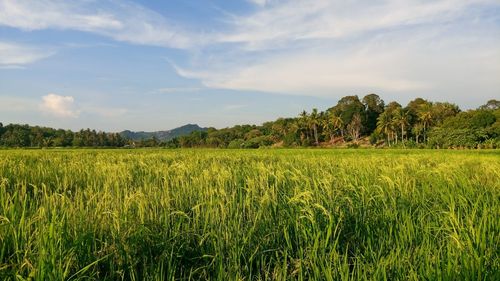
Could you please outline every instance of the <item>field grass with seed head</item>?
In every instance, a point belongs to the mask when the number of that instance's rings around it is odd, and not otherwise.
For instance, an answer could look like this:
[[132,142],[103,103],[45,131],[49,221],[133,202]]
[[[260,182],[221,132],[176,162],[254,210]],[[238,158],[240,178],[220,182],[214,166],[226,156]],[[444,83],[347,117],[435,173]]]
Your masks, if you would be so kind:
[[337,150],[0,150],[0,280],[500,280],[500,153],[495,151]]

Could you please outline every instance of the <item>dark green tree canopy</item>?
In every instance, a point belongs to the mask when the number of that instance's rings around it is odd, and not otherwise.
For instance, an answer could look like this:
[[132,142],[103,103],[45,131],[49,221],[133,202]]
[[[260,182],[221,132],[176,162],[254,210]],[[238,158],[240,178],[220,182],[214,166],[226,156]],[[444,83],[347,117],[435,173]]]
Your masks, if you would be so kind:
[[399,102],[393,101],[387,104],[376,94],[370,93],[360,100],[356,95],[346,96],[340,99],[336,105],[323,112],[315,108],[309,112],[304,109],[297,117],[281,118],[258,125],[239,125],[221,129],[211,128],[182,135],[168,141],[162,141],[158,138],[150,137],[141,140],[127,139],[120,134],[103,132],[87,129],[76,132],[35,126],[10,124],[5,126],[0,122],[0,146],[15,147],[153,147],[161,146],[170,148],[183,147],[243,148],[256,148],[270,146],[313,146],[348,145],[362,143],[370,143],[377,146],[416,147],[500,147],[500,102],[492,99],[478,109],[461,112],[457,105],[446,102],[431,102],[421,98],[410,101],[404,109]]
[[495,99],[490,99],[486,104],[481,106],[479,109],[490,110],[495,110],[500,109],[500,101],[499,101]]

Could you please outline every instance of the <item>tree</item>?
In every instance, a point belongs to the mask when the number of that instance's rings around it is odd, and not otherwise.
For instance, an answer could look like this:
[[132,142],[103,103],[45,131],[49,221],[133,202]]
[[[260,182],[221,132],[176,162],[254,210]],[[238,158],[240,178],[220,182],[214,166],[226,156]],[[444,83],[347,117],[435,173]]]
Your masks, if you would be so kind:
[[405,109],[408,113],[410,126],[414,126],[415,124],[419,123],[419,119],[418,115],[422,108],[430,108],[432,107],[432,103],[424,99],[420,98],[416,98],[408,103],[408,104],[405,108]]
[[486,110],[496,110],[500,109],[500,101],[499,101],[495,99],[491,99],[485,104],[479,107],[479,109]]
[[1,138],[4,132],[4,128],[2,123],[0,121],[0,146],[1,144]]
[[328,133],[330,137],[330,141],[333,142],[335,136],[339,131],[343,140],[343,125],[341,117],[336,115],[332,112],[328,112],[325,119],[323,123],[324,130]]
[[300,113],[299,118],[299,125],[301,133],[301,141],[303,142],[305,137],[305,139],[308,143],[309,141],[309,117],[308,113],[304,110]]
[[479,109],[460,113],[446,119],[438,126],[432,128],[429,132],[429,145],[442,148],[451,147],[464,147],[475,148],[490,140],[494,142],[498,141],[498,137],[500,132],[498,125],[498,121],[496,113],[500,113],[495,111]]
[[424,111],[420,112],[418,117],[423,127],[423,134],[424,144],[427,140],[427,131],[430,126],[432,123],[432,115],[430,111]]
[[309,117],[309,124],[310,128],[312,128],[315,142],[315,146],[319,144],[318,135],[318,127],[320,124],[320,117],[316,108],[313,108],[313,109]]
[[424,126],[423,127],[422,123],[418,123],[414,125],[412,129],[412,132],[415,137],[416,143],[419,144],[419,137],[423,134]]
[[386,137],[387,143],[390,147],[391,143],[392,127],[392,119],[391,112],[386,110],[383,113],[379,115],[377,123],[377,131],[381,134],[382,134]]
[[300,127],[296,119],[290,119],[287,123],[287,132],[283,139],[283,144],[286,146],[290,146],[296,144],[298,144],[300,139],[297,138],[297,134],[299,133],[300,129]]
[[400,125],[398,120],[395,117],[397,113],[403,109],[400,104],[396,102],[390,102],[385,108],[384,112],[379,115],[377,122],[377,131],[382,134],[386,136],[387,143],[390,145],[391,140],[394,139],[396,144],[398,139],[397,137],[396,128],[399,128]]
[[287,132],[286,121],[284,118],[279,118],[275,121],[270,123],[273,123],[270,125],[271,129],[271,133],[275,139],[277,141],[281,139],[285,136]]
[[358,96],[354,95],[355,96],[346,96],[342,98],[338,101],[337,105],[327,110],[341,117],[344,126],[350,124],[355,114],[359,114],[361,118],[364,118],[365,105],[359,100]]
[[350,122],[347,128],[349,133],[349,134],[354,141],[356,141],[359,139],[361,130],[362,128],[362,122],[361,115],[359,114],[355,114],[352,119],[351,124]]
[[444,120],[450,117],[457,115],[460,111],[459,107],[457,105],[446,102],[435,102],[437,103],[433,103],[431,108],[433,119],[434,124],[437,125],[441,124]]
[[394,121],[396,126],[400,126],[399,127],[401,130],[401,141],[403,144],[404,146],[404,136],[406,131],[405,129],[409,124],[409,117],[408,112],[401,108],[397,110],[396,111],[393,118]]
[[369,135],[376,129],[377,125],[377,119],[380,114],[384,111],[384,102],[378,95],[374,94],[370,94],[363,97],[362,102],[365,108],[365,121],[363,125],[365,130],[365,134]]

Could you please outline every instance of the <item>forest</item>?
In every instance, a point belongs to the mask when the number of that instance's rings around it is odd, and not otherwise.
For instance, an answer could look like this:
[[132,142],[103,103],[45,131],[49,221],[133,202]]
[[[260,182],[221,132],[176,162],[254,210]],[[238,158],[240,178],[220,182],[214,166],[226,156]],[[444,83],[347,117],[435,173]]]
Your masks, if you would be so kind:
[[75,132],[68,130],[48,128],[35,126],[11,124],[4,126],[0,122],[0,146],[7,147],[151,147],[182,148],[202,147],[207,148],[253,148],[276,147],[350,147],[441,148],[500,148],[500,101],[493,99],[476,109],[463,111],[457,105],[447,102],[432,102],[418,97],[404,106],[394,101],[387,104],[376,94],[369,94],[360,99],[357,95],[342,97],[336,105],[324,111],[319,111],[314,108],[309,112],[304,110],[295,118],[282,118],[259,125],[237,125],[233,127],[221,129],[210,128],[205,131],[198,131],[166,141],[160,141],[154,137],[137,141],[126,139],[118,133],[99,132],[88,129]]

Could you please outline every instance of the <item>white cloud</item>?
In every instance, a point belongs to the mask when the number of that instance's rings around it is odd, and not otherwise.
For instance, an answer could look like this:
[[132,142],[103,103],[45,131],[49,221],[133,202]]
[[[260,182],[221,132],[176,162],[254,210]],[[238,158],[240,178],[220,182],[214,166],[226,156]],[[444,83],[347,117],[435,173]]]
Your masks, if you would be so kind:
[[255,50],[281,48],[285,47],[289,44],[296,44],[306,40],[318,40],[342,38],[356,35],[365,32],[394,28],[419,24],[425,24],[446,23],[464,14],[466,9],[476,4],[483,4],[488,3],[499,4],[498,0],[444,0],[426,1],[416,0],[396,1],[392,0],[372,1],[317,0],[313,1],[293,0],[286,0],[250,15],[242,16],[235,16],[232,22],[234,28],[233,32],[221,35],[217,39],[223,42],[243,43],[248,50]]
[[40,105],[40,109],[44,112],[48,114],[52,115],[56,117],[67,118],[75,118],[79,116],[79,111],[75,110],[74,105],[74,98],[71,96],[62,96],[52,93],[42,97],[42,102]]
[[369,92],[389,93],[394,98],[403,95],[429,95],[443,99],[455,100],[460,97],[470,96],[471,91],[476,91],[478,100],[492,94],[500,87],[500,41],[498,24],[499,16],[483,16],[485,8],[500,7],[498,1],[479,0],[395,1],[390,0],[374,1],[319,1],[283,1],[259,10],[255,13],[233,19],[233,31],[217,37],[222,42],[233,42],[237,47],[218,54],[213,54],[205,61],[199,60],[188,67],[175,66],[178,74],[187,78],[199,79],[207,87],[216,88],[331,97],[338,97],[348,94],[361,94]]
[[24,45],[0,41],[0,68],[23,68],[21,67],[35,62],[48,57],[54,53],[51,51],[45,50]]
[[80,5],[74,6],[76,2],[72,3],[60,1],[37,1],[23,0],[19,1],[3,0],[0,3],[0,7],[2,11],[0,15],[0,23],[7,26],[18,28],[25,30],[37,30],[49,28],[74,29],[89,31],[100,29],[118,29],[122,27],[121,22],[115,19],[113,15],[101,12],[94,14],[77,12]]
[[[239,65],[236,58],[234,64],[200,70],[193,70],[176,67],[177,72],[183,77],[200,79],[206,87],[239,90],[248,90],[289,94],[324,96],[331,96],[349,92],[360,93],[373,91],[384,92],[417,92],[441,90],[454,88],[455,94],[464,93],[465,90],[485,88],[495,89],[500,87],[500,82],[497,78],[500,74],[500,49],[495,47],[500,45],[500,40],[492,36],[488,40],[477,36],[462,37],[457,35],[441,38],[442,32],[423,30],[413,30],[410,37],[406,32],[397,32],[350,44],[346,47],[328,49],[328,45],[308,50],[294,50],[256,59],[252,63]],[[455,88],[457,84],[469,86]]]
[[184,93],[189,93],[198,92],[203,88],[197,87],[170,87],[166,88],[162,88],[154,90],[153,93],[162,94]]
[[[125,42],[191,50],[189,63],[183,64],[172,63],[180,76],[200,80],[206,87],[316,96],[332,96],[375,91],[407,94],[422,92],[445,96],[470,94],[471,89],[489,94],[500,86],[500,53],[499,14],[488,12],[500,8],[499,0],[380,0],[374,1],[346,0],[246,0],[259,7],[248,14],[227,15],[220,21],[225,24],[224,28],[212,33],[192,32],[152,11],[128,1],[105,1],[83,0],[68,1],[48,0],[0,0],[0,24],[26,30],[51,29],[68,29],[90,32]],[[160,93],[196,92],[199,88],[167,88],[156,91]],[[23,61],[22,56],[10,55],[11,59]],[[18,64],[10,62],[3,64],[12,67]]]
[[69,1],[47,0],[21,0],[17,1],[5,0],[0,0],[0,25],[8,26],[25,30],[60,29],[76,30],[90,32],[109,37],[115,40],[140,44],[179,48],[189,47],[199,37],[191,36],[177,26],[168,22],[160,15],[139,5],[124,1],[95,1],[81,0]]
[[249,2],[262,7],[267,5],[270,1],[271,0],[246,0]]

